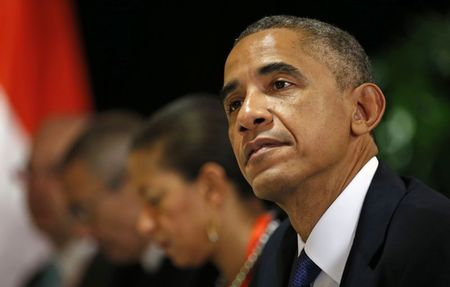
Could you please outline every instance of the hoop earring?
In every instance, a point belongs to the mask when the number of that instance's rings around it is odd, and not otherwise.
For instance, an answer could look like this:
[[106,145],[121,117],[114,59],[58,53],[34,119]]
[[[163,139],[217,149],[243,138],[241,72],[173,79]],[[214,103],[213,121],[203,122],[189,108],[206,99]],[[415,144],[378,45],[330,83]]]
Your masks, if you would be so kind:
[[207,226],[206,230],[207,236],[210,242],[213,243],[217,242],[219,239],[219,235],[217,229],[217,227],[214,221],[212,219]]

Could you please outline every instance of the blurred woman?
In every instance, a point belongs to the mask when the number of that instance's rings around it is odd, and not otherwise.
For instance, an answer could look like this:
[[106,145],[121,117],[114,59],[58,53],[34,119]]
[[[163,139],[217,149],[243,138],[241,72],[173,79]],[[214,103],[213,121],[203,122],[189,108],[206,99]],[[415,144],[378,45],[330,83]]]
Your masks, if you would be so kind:
[[187,95],[167,105],[153,115],[133,139],[128,165],[132,187],[138,192],[145,201],[145,210],[140,219],[140,230],[153,238],[166,252],[178,267],[195,267],[210,261],[221,272],[215,286],[248,286],[251,280],[252,269],[267,240],[278,225],[275,214],[266,204],[255,197],[250,187],[242,176],[231,148],[227,134],[227,124],[224,111],[218,97],[210,95]]

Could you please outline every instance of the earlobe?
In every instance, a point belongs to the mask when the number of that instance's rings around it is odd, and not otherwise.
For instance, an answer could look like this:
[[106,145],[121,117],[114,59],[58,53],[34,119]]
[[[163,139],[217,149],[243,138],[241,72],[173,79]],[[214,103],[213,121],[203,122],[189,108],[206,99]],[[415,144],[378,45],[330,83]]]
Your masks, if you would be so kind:
[[372,83],[364,83],[358,87],[353,91],[355,98],[355,108],[353,114],[351,126],[352,133],[357,136],[369,133],[377,126],[381,119],[384,113],[385,107],[385,98],[380,88],[376,85]]

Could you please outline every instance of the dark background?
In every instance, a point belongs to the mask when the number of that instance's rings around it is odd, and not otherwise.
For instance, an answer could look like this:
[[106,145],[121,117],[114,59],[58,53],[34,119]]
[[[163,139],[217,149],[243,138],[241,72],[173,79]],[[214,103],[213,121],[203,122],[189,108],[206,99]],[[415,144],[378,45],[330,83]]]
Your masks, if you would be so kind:
[[85,50],[96,109],[100,111],[117,108],[134,110],[147,115],[170,100],[183,94],[193,92],[216,92],[221,88],[224,61],[234,39],[245,26],[265,15],[276,14],[289,14],[320,19],[335,24],[356,36],[371,56],[389,43],[403,36],[413,18],[427,15],[431,13],[444,14],[449,8],[448,1],[345,1],[211,1],[204,5],[194,1],[185,2],[142,0],[79,0],[75,2]]
[[450,135],[450,0],[417,1],[327,1],[321,0],[297,1],[216,1],[207,3],[142,0],[75,0],[75,4],[96,110],[126,109],[138,112],[146,116],[173,99],[187,93],[200,92],[216,93],[221,89],[224,62],[234,40],[247,25],[266,15],[287,14],[315,18],[334,24],[353,34],[365,48],[372,60],[376,79],[386,95],[387,101],[387,110],[375,134],[380,150],[379,157],[401,174],[415,176],[450,197],[450,182],[448,178]]

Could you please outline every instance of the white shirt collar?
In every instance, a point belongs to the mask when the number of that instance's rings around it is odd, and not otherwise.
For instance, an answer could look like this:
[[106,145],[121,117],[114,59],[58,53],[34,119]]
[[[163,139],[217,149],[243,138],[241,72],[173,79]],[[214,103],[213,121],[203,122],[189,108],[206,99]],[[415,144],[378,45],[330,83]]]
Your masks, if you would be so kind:
[[142,266],[147,272],[154,273],[160,268],[165,257],[165,254],[163,249],[152,242],[150,242],[147,247],[142,257],[141,258],[141,264]]
[[376,156],[369,160],[321,217],[318,222],[314,227],[305,245],[298,234],[298,248],[299,254],[304,247],[308,255],[321,269],[325,273],[334,281],[340,284],[344,268],[351,248],[364,199],[375,172],[378,166],[378,161]]

